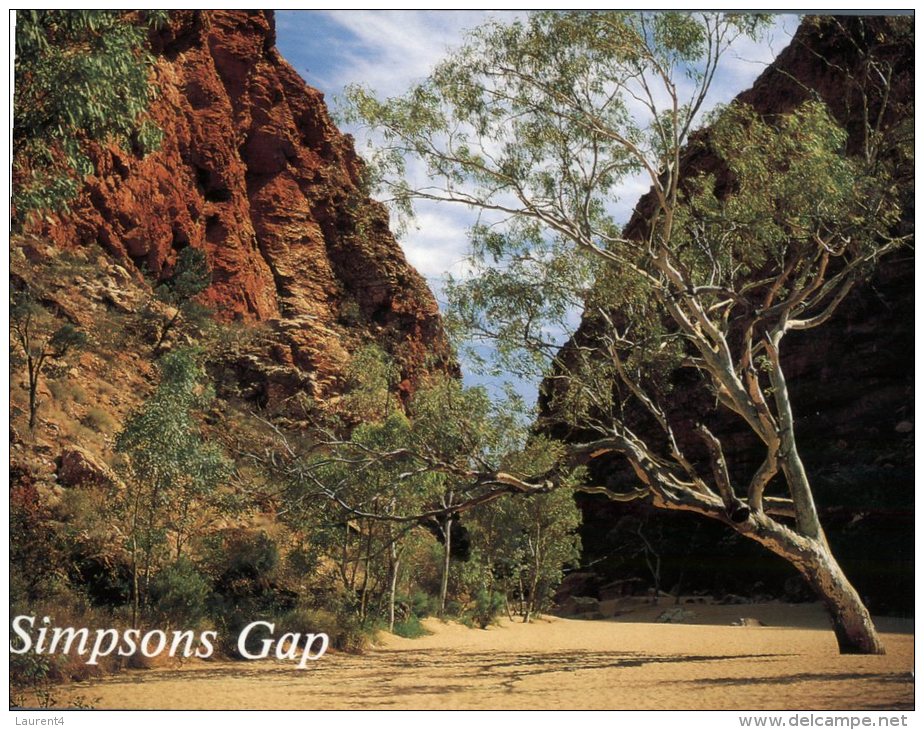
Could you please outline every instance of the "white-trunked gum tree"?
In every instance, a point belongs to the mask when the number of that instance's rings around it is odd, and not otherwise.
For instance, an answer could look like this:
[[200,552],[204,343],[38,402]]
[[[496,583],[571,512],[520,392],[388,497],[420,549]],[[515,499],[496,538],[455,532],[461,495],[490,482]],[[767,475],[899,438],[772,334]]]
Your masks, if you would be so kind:
[[[393,202],[408,207],[415,199],[460,204],[483,213],[471,234],[471,276],[449,283],[452,322],[474,343],[491,342],[498,370],[545,379],[548,418],[585,438],[554,449],[561,466],[533,477],[504,472],[483,453],[455,461],[444,453],[396,451],[422,468],[450,472],[470,486],[430,513],[448,515],[504,492],[547,491],[575,466],[618,453],[631,465],[636,484],[625,490],[592,483],[576,487],[621,501],[646,500],[657,508],[691,511],[718,520],[790,562],[816,591],[830,613],[840,652],[874,654],[884,652],[869,613],[830,551],[798,446],[783,354],[788,333],[822,326],[885,254],[912,243],[901,223],[901,180],[911,169],[912,134],[887,114],[891,77],[887,58],[870,49],[864,71],[854,79],[864,128],[860,150],[848,150],[846,134],[823,103],[809,100],[789,114],[764,117],[736,102],[705,114],[710,88],[730,45],[738,36],[757,36],[767,20],[757,15],[593,12],[539,12],[516,24],[487,24],[405,96],[379,101],[359,87],[350,92],[351,111],[375,130],[382,144],[374,163]],[[739,420],[760,442],[764,460],[749,479],[735,481],[728,453],[703,414],[684,414],[698,422],[681,435],[672,401],[678,372],[686,388],[706,389],[718,412]],[[620,187],[642,174],[654,200],[631,236],[618,216]],[[721,163],[714,174],[686,170],[690,144],[707,148]],[[595,334],[562,350],[553,333],[574,333],[575,310]],[[425,162],[428,182],[412,187],[402,173],[409,158]]]

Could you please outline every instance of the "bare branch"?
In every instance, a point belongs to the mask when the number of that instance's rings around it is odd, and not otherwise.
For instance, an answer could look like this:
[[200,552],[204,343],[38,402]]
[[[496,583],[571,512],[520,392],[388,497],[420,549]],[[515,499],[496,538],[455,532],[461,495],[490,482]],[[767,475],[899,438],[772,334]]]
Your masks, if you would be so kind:
[[698,424],[695,430],[705,443],[710,454],[714,477],[715,481],[729,517],[733,522],[740,523],[748,518],[750,510],[742,501],[736,497],[731,483],[723,450],[719,441],[711,431],[704,424]]

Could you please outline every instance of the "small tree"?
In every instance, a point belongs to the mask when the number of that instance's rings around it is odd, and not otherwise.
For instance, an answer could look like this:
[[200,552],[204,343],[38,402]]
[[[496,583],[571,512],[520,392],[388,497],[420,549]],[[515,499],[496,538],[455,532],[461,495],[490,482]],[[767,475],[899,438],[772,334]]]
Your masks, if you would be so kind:
[[[443,377],[435,383],[417,393],[411,405],[411,414],[414,426],[414,440],[408,444],[414,450],[432,454],[434,458],[447,463],[469,454],[476,454],[486,447],[491,450],[495,436],[490,419],[490,404],[483,390],[466,390],[457,382]],[[443,509],[440,513],[431,517],[431,522],[435,525],[443,548],[442,553],[438,616],[445,616],[453,545],[453,526],[458,517],[451,509],[454,502],[471,490],[472,484],[467,478],[435,470],[436,477],[431,488],[431,506]]]
[[396,388],[400,380],[400,370],[386,352],[374,345],[368,345],[359,349],[352,357],[346,371],[346,392],[341,401],[338,408],[345,420],[352,422],[382,422],[402,406],[396,394]]
[[[297,460],[285,478],[289,481],[284,519],[306,536],[314,551],[326,557],[337,569],[337,577],[360,620],[365,623],[374,594],[386,595],[390,631],[394,628],[396,594],[406,541],[415,524],[390,521],[391,515],[411,513],[421,509],[430,478],[424,473],[409,474],[398,480],[403,466],[400,460],[382,460],[376,463],[355,459],[350,451],[366,454],[399,449],[407,446],[411,432],[411,425],[397,398],[398,370],[391,358],[377,346],[367,345],[355,353],[346,372],[347,391],[334,410],[313,456]],[[337,435],[346,423],[362,422],[352,430],[347,443]],[[297,453],[287,444],[287,454],[293,458]],[[274,460],[269,466],[271,472],[279,462]]]
[[[163,356],[160,362],[161,381],[153,395],[126,423],[116,440],[116,450],[127,457],[127,488],[122,496],[122,510],[127,522],[128,546],[131,558],[133,586],[133,622],[137,622],[138,615],[147,597],[151,577],[159,557],[172,553],[174,559],[179,560],[203,512],[215,501],[217,487],[229,471],[229,463],[218,448],[203,439],[193,413],[205,406],[211,398],[211,389],[206,385],[203,371],[192,351],[180,351]],[[172,550],[167,546],[172,537]]]
[[521,539],[527,560],[523,570],[526,590],[522,614],[524,623],[547,607],[553,590],[561,583],[565,568],[578,565],[580,556],[580,539],[576,533],[581,518],[572,491],[559,489],[548,493],[522,498],[513,502],[520,513],[518,522],[522,525]]
[[[580,515],[571,490],[557,489],[550,492],[518,497],[507,497],[478,507],[470,513],[472,539],[477,547],[485,580],[481,587],[488,596],[498,590],[503,591],[508,607],[516,599],[523,622],[527,622],[546,607],[553,591],[562,581],[564,568],[578,564],[581,543],[576,531],[580,523]],[[540,438],[535,446],[540,448],[548,446]]]
[[211,284],[211,272],[205,252],[191,247],[186,247],[179,254],[173,275],[155,288],[155,296],[161,301],[174,309],[173,314],[166,318],[159,327],[158,338],[154,348],[154,352],[159,352],[168,335],[182,318],[195,320],[203,318],[207,313],[207,309],[197,302],[195,298]]
[[[724,52],[738,35],[754,36],[763,20],[756,15],[589,12],[543,12],[511,25],[490,24],[473,33],[469,43],[405,96],[382,103],[361,90],[353,90],[354,111],[384,136],[384,152],[377,161],[396,174],[385,183],[399,204],[418,199],[463,204],[502,221],[472,230],[474,277],[449,287],[454,313],[464,332],[495,345],[501,369],[547,379],[550,422],[577,442],[569,448],[571,462],[599,464],[620,454],[631,466],[635,484],[618,487],[610,480],[584,487],[618,501],[645,499],[657,508],[693,511],[720,521],[789,561],[816,590],[831,614],[839,647],[844,653],[881,653],[883,649],[868,612],[831,554],[796,442],[793,410],[781,353],[786,334],[823,325],[880,258],[910,241],[898,225],[902,192],[912,170],[909,128],[890,97],[895,49],[874,33],[851,36],[861,72],[846,71],[863,129],[850,143],[859,153],[848,157],[847,135],[821,103],[807,102],[789,115],[765,119],[739,104],[715,114],[709,135],[692,136]],[[699,389],[755,435],[765,459],[746,484],[734,484],[723,445],[706,423],[712,414],[677,413],[671,394],[679,371],[690,374],[683,386]],[[614,214],[620,184],[640,173],[652,187],[650,202],[627,232]],[[694,141],[721,161],[720,175],[688,175],[685,146]],[[400,177],[406,156],[419,157],[428,165],[426,187],[413,188]],[[583,335],[562,351],[548,332],[574,333],[572,311],[585,311]],[[911,24],[900,18],[892,24],[900,48],[909,44]],[[697,418],[698,442],[684,437],[677,424]],[[523,479],[522,491],[544,488],[542,480]],[[776,484],[787,496],[770,496]]]
[[27,291],[14,296],[11,301],[10,312],[11,329],[24,358],[28,377],[29,399],[29,429],[34,430],[39,402],[37,393],[41,376],[49,358],[62,359],[72,350],[83,347],[86,342],[86,335],[69,322],[54,329],[49,325],[50,315]]

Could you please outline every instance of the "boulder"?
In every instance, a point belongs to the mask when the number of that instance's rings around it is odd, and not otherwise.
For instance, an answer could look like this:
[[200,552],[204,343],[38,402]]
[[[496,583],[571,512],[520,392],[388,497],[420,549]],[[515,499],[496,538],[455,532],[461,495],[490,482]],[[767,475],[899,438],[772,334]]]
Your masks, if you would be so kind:
[[695,618],[695,612],[680,608],[674,608],[665,611],[660,614],[657,619],[657,622],[662,623],[681,623]]
[[88,486],[97,486],[107,488],[117,488],[121,486],[121,481],[109,466],[88,451],[78,446],[74,446],[63,451],[60,457],[57,473],[59,482],[65,487]]
[[597,598],[582,596],[569,596],[560,606],[559,611],[560,615],[584,617],[589,614],[595,616],[601,615],[600,604]]

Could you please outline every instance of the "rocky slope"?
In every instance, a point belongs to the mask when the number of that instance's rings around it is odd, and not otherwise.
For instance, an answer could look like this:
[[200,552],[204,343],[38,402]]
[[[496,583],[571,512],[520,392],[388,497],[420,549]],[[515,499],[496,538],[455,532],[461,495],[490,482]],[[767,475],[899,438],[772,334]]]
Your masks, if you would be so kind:
[[[831,321],[817,330],[789,334],[783,352],[796,418],[800,445],[835,552],[862,590],[885,596],[879,609],[892,609],[911,600],[913,473],[914,268],[912,252],[903,251],[884,262],[870,281],[856,288]],[[809,98],[821,98],[850,135],[849,146],[855,151],[860,147],[863,105],[854,82],[868,72],[868,58],[889,59],[895,69],[882,118],[886,125],[913,118],[913,47],[891,18],[822,20],[807,18],[789,46],[739,99],[763,114],[786,113]],[[598,563],[601,581],[626,573],[618,551],[633,540],[620,532],[621,519],[628,526],[656,519],[658,526],[647,526],[648,536],[659,535],[665,588],[680,578],[712,590],[718,586],[751,593],[756,563],[769,560],[746,545],[730,553],[726,545],[715,551],[719,541],[729,539],[722,529],[686,515],[648,515],[645,507],[620,505],[601,498],[582,497],[585,517],[585,562],[610,555],[609,562]],[[708,393],[677,387],[672,404],[681,440],[694,442],[690,431],[694,422],[707,417],[725,445],[734,478],[747,479],[759,463],[759,443],[734,419],[721,417]],[[706,147],[693,143],[686,156],[687,171],[724,174]],[[641,199],[626,233],[640,236],[654,201],[650,195]],[[618,461],[597,460],[598,478],[634,480]],[[594,341],[593,326],[586,320],[566,348]],[[890,554],[890,581],[884,586],[880,567],[869,556]],[[777,564],[762,567],[763,575],[786,577],[788,570]],[[906,224],[913,227],[913,191],[908,189]],[[875,119],[884,99],[870,97],[870,114]],[[650,574],[636,553],[638,573],[650,582]],[[715,564],[726,564],[727,570],[716,573]]]
[[350,140],[333,125],[320,92],[307,86],[275,48],[274,18],[270,11],[177,11],[152,41],[159,57],[155,81],[160,91],[151,114],[164,132],[162,149],[144,158],[112,148],[94,150],[95,172],[69,215],[47,219],[33,232],[64,249],[99,247],[137,279],[144,273],[159,279],[171,275],[179,250],[188,245],[206,250],[214,281],[203,297],[221,319],[266,323],[274,344],[240,357],[240,377],[253,385],[264,402],[281,399],[300,389],[319,399],[335,393],[350,352],[363,342],[374,341],[392,353],[400,363],[408,389],[425,370],[452,366],[436,303],[423,279],[407,262],[389,230],[386,211],[363,192],[363,167]]

